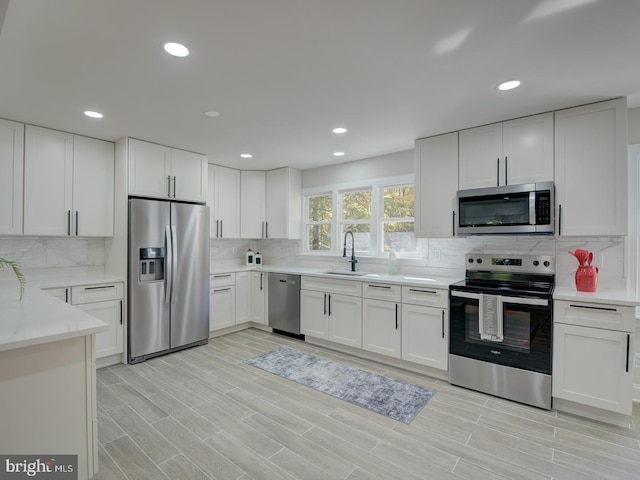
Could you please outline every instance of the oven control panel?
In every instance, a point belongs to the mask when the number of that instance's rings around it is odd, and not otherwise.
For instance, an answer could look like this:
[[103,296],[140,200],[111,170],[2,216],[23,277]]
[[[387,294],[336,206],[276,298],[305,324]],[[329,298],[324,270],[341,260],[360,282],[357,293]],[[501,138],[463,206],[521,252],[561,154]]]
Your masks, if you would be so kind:
[[555,257],[552,255],[540,255],[500,254],[490,254],[470,253],[465,255],[466,267],[467,270],[506,271],[515,272],[538,273],[555,273]]

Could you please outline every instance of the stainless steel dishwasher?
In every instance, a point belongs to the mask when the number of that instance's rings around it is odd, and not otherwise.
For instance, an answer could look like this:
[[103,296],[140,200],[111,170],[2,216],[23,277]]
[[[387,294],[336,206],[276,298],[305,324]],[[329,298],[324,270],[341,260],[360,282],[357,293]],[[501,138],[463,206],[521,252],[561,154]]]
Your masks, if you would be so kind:
[[279,273],[268,273],[268,310],[269,326],[273,329],[275,333],[280,333],[299,338],[304,339],[304,335],[301,335],[300,328],[300,275],[285,274]]

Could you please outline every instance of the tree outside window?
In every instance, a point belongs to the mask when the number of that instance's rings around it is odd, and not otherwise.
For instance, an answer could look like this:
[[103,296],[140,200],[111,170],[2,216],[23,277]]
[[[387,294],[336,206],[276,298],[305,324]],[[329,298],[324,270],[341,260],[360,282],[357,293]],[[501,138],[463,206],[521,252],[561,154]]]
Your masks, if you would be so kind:
[[397,253],[417,253],[417,240],[414,234],[414,185],[403,185],[401,186],[391,186],[383,188],[383,208],[384,210],[382,223],[383,241],[383,251],[386,252],[393,248]]
[[330,251],[332,247],[332,235],[331,230],[333,210],[332,194],[315,195],[307,197],[308,207],[307,230],[307,250],[312,251]]
[[362,191],[351,191],[341,193],[342,213],[342,237],[349,230],[353,232],[355,244],[355,251],[361,253],[371,252],[371,224],[372,194],[371,190],[364,190]]

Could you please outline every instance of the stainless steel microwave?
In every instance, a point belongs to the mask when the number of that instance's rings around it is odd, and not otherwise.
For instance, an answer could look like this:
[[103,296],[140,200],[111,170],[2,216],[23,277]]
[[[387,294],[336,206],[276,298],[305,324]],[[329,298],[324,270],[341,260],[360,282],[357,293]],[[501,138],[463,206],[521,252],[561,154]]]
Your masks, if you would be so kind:
[[457,191],[457,222],[458,234],[464,235],[469,234],[553,234],[555,221],[554,216],[554,182],[540,182],[536,183],[464,190]]

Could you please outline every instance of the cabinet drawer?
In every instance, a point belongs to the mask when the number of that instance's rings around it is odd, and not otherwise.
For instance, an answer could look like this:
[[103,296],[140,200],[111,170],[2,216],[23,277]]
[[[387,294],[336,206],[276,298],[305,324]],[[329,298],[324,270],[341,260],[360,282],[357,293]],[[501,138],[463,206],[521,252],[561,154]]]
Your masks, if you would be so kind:
[[370,282],[364,282],[362,286],[363,290],[362,294],[363,298],[376,299],[397,302],[401,301],[401,285],[394,285]]
[[633,333],[634,329],[635,315],[635,308],[630,306],[624,306],[612,304],[604,304],[583,302],[563,301],[554,301],[554,323],[558,323],[589,327]]
[[428,287],[416,286],[402,286],[402,302],[410,304],[443,308],[448,308],[448,289],[436,289]]
[[327,293],[331,293],[352,296],[362,296],[362,283],[358,281],[338,279],[328,279],[320,277],[308,276],[302,276],[301,281],[301,289],[319,291]]
[[235,273],[222,273],[218,274],[214,274],[210,275],[210,287],[224,286],[229,285],[235,285]]
[[78,286],[71,287],[71,303],[74,305],[113,300],[118,300],[123,298],[123,282],[117,282],[115,283]]

